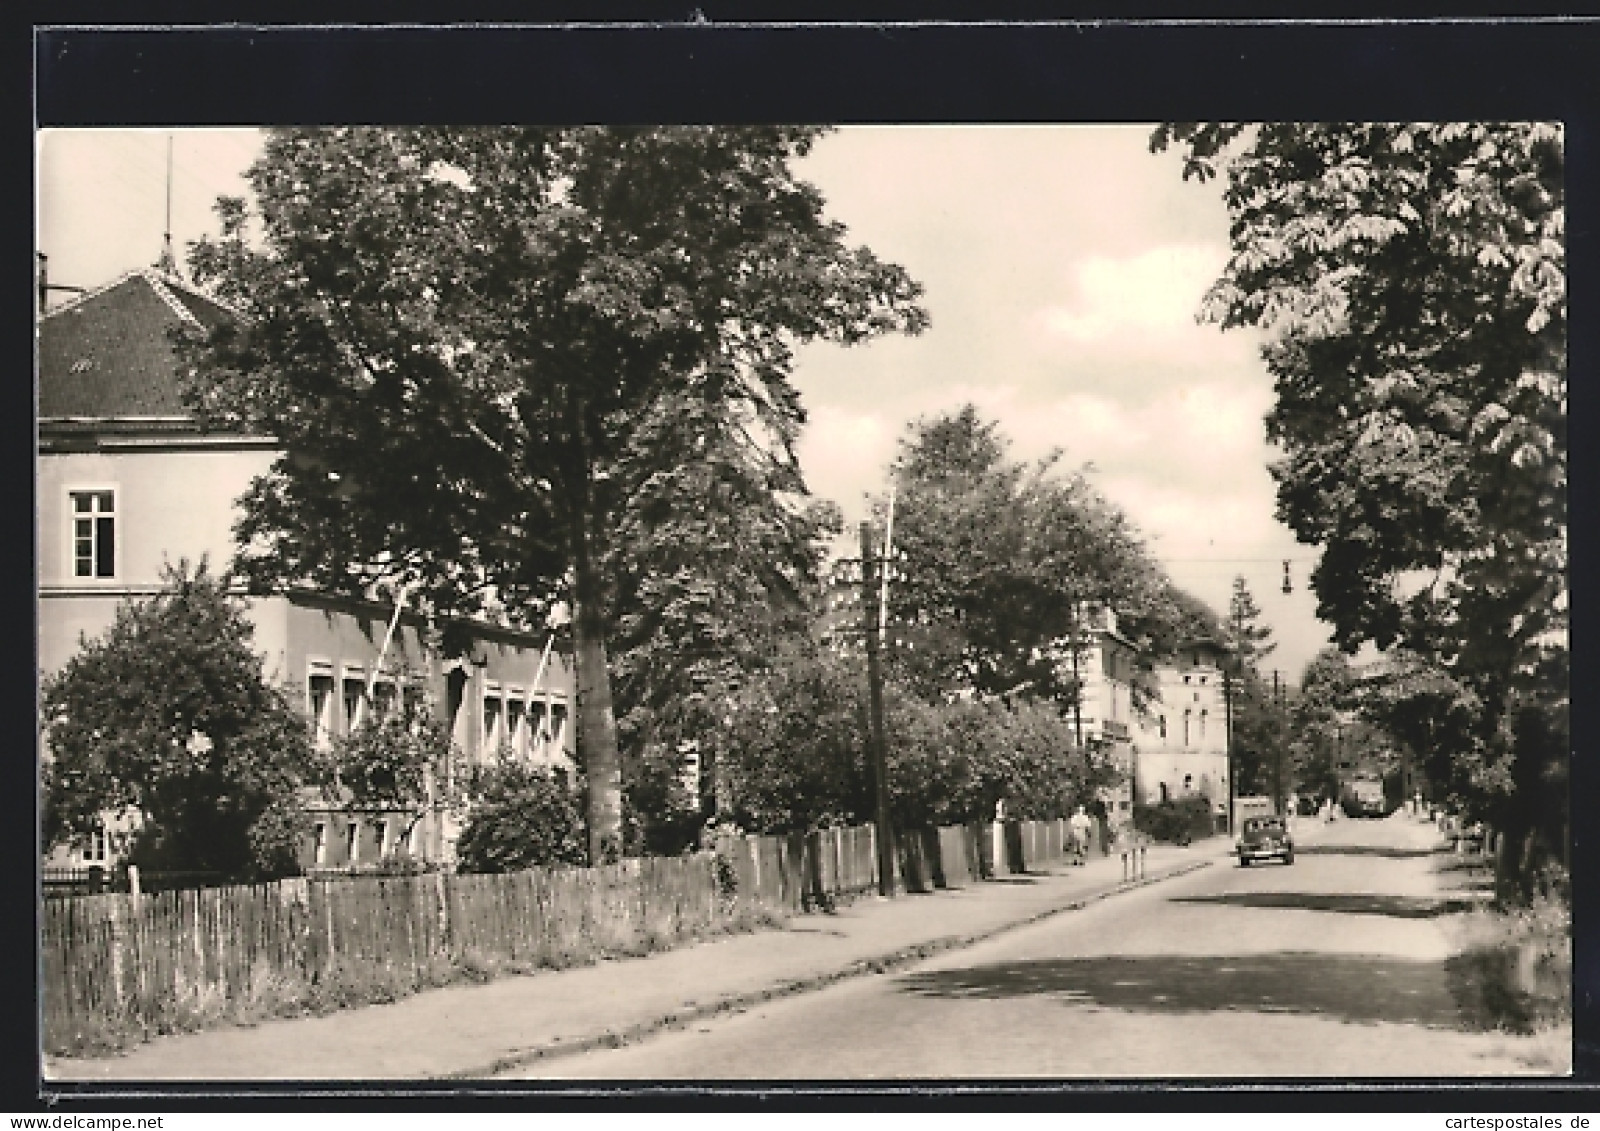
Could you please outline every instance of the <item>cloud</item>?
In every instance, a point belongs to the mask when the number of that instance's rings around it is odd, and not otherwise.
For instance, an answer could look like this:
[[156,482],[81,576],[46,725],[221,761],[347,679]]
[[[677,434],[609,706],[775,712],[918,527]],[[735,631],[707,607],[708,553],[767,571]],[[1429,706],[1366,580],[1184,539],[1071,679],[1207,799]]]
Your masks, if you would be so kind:
[[1072,270],[1072,295],[1066,303],[1043,308],[1038,315],[1048,331],[1074,342],[1096,342],[1133,335],[1179,336],[1195,329],[1195,316],[1204,293],[1226,263],[1227,249],[1219,244],[1162,245],[1122,259],[1097,254],[1080,260]]
[[898,420],[889,420],[879,413],[858,413],[826,404],[815,407],[797,445],[797,454],[811,492],[820,497],[833,499],[841,505],[848,519],[858,519],[865,514],[864,495],[883,489],[886,471],[904,423]]

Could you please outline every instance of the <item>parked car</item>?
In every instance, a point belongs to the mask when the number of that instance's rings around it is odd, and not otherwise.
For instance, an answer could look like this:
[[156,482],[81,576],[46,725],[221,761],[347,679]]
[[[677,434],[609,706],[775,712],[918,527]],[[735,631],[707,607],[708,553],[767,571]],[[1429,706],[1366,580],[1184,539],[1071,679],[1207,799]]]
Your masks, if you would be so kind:
[[1293,840],[1284,819],[1278,816],[1260,816],[1246,819],[1235,848],[1241,867],[1247,866],[1255,860],[1280,859],[1286,864],[1292,864],[1294,857]]

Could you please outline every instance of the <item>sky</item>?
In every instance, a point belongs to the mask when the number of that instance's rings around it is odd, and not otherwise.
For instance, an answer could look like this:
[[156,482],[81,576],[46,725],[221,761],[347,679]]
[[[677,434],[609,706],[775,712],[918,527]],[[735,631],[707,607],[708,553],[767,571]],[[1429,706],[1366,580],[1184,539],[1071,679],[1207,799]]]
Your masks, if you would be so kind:
[[[1176,583],[1225,613],[1233,576],[1243,574],[1279,646],[1265,663],[1292,683],[1328,637],[1307,582],[1317,554],[1276,521],[1263,418],[1272,405],[1271,380],[1259,358],[1257,333],[1196,322],[1201,298],[1228,258],[1228,221],[1217,183],[1183,182],[1177,155],[1148,153],[1149,126],[847,126],[823,138],[797,168],[823,191],[829,216],[846,224],[849,239],[904,267],[924,286],[931,327],[918,337],[894,336],[851,347],[820,343],[801,348],[793,377],[810,416],[798,452],[813,493],[840,503],[850,529],[865,514],[866,495],[884,491],[897,441],[912,420],[972,403],[1009,438],[1013,457],[1032,460],[1060,447],[1069,465],[1091,464],[1094,484],[1126,512]],[[42,132],[38,157],[38,242],[53,282],[93,287],[156,261],[168,212],[168,137],[171,142],[170,214],[175,250],[218,228],[212,206],[218,195],[248,195],[241,175],[261,143],[255,130],[74,130]],[[1283,561],[1289,560],[1293,593],[1282,593]]]

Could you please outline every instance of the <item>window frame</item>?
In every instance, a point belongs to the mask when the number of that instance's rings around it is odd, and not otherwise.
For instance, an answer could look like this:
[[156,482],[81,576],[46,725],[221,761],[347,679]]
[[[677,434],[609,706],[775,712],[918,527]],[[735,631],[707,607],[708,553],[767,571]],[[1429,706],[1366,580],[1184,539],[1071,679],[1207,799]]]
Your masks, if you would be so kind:
[[[307,656],[305,678],[307,712],[311,719],[313,748],[324,751],[331,748],[338,734],[335,724],[339,713],[342,708],[341,690],[337,667],[330,657]],[[329,685],[327,701],[321,710],[317,709],[312,681],[319,678],[327,679]]]
[[[499,681],[485,679],[479,698],[479,742],[480,762],[488,764],[498,757],[501,743],[505,735],[506,709],[506,691]],[[491,720],[490,703],[495,704],[495,712]]]
[[105,865],[111,857],[110,845],[110,837],[103,824],[97,824],[87,835],[80,853],[82,863],[89,865]]
[[527,692],[520,686],[505,687],[502,704],[503,718],[502,725],[512,758],[520,764],[529,761],[531,745],[529,731],[530,715]]
[[[370,697],[368,693],[366,671],[359,665],[344,663],[340,667],[337,687],[340,729],[339,733],[347,737],[355,733],[366,719],[371,707]],[[353,683],[359,686],[354,712],[349,710],[346,695],[347,686]]]
[[[546,712],[545,722],[550,737],[548,745],[552,748],[554,758],[565,754],[565,739],[572,720],[571,710],[566,694],[548,694],[545,700]],[[560,727],[555,726],[557,717],[556,710],[560,708]]]
[[[108,585],[120,582],[124,576],[123,560],[126,526],[121,520],[124,501],[120,482],[104,481],[84,481],[63,485],[61,498],[66,519],[64,544],[62,554],[64,575],[68,584]],[[78,518],[74,496],[95,494],[111,493],[112,507],[108,515],[97,511],[87,512],[92,516],[109,518],[112,524],[112,572],[108,577],[95,574],[81,576],[76,573],[76,522]],[[98,545],[98,533],[93,538],[94,545]]]

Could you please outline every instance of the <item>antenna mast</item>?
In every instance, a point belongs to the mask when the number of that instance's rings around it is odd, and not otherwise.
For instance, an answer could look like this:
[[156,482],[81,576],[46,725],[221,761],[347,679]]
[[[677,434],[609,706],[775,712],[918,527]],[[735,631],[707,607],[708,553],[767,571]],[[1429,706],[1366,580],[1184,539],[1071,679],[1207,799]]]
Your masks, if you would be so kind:
[[173,136],[169,133],[167,140],[167,168],[165,202],[165,219],[162,250],[157,265],[158,269],[170,276],[177,276],[177,266],[172,247],[171,220],[172,187],[173,173]]

